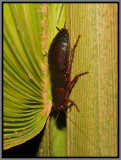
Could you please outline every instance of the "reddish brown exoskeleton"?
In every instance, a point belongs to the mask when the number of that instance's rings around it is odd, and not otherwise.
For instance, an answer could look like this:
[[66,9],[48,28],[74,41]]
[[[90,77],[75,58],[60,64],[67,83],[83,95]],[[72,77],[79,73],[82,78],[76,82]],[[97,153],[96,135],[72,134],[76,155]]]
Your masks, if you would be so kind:
[[[78,112],[80,111],[76,103],[68,98],[70,93],[71,93],[72,89],[80,76],[87,74],[89,72],[86,72],[76,75],[74,79],[72,81],[71,78],[71,73],[72,63],[74,55],[75,49],[79,40],[80,36],[81,35],[79,35],[77,40],[72,50],[71,49],[71,54],[70,54],[70,50],[69,35],[68,31],[65,26],[61,30],[58,28],[57,28],[59,32],[58,33],[53,40],[50,47],[49,51],[49,55],[48,59],[49,65],[50,74],[52,86],[52,93],[54,108],[56,110],[62,110],[66,111],[68,108],[68,102],[69,102],[74,105],[75,105]],[[70,55],[70,57],[68,56]]]

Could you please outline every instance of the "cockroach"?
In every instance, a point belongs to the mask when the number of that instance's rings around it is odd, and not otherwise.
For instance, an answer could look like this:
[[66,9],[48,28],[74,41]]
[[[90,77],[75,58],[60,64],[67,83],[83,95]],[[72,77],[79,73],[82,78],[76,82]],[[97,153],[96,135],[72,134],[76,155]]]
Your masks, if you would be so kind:
[[71,54],[70,51],[69,35],[68,31],[64,25],[64,28],[60,29],[57,27],[56,27],[59,32],[57,34],[53,40],[50,46],[48,58],[49,68],[51,81],[52,87],[51,86],[54,109],[59,111],[62,110],[67,111],[69,102],[73,105],[75,105],[78,112],[80,112],[80,111],[76,103],[68,98],[71,92],[79,77],[83,75],[87,74],[90,72],[86,72],[76,75],[74,79],[72,81],[71,78],[71,73],[72,63],[75,51],[75,49],[78,43],[80,36],[81,35],[79,35],[75,44],[71,51]]
[[66,113],[67,109],[69,108],[68,104],[69,102],[76,107],[77,111],[80,112],[80,110],[75,102],[71,100],[68,98],[72,90],[80,76],[90,73],[88,71],[77,75],[75,77],[72,81],[71,79],[71,75],[72,63],[75,51],[75,47],[76,48],[78,43],[81,36],[79,35],[74,46],[71,51],[70,53],[70,50],[69,35],[68,31],[65,26],[61,29],[60,29],[57,27],[56,27],[59,32],[57,34],[53,40],[50,46],[49,51],[48,59],[50,75],[51,83],[52,86],[51,87],[53,102],[54,109],[58,111],[58,113],[55,119],[55,121],[52,127],[50,134],[51,135],[54,125],[58,117],[60,112],[59,111],[63,110],[67,118],[69,118],[72,123],[83,133],[90,143],[91,143],[90,139],[88,137],[69,117]]

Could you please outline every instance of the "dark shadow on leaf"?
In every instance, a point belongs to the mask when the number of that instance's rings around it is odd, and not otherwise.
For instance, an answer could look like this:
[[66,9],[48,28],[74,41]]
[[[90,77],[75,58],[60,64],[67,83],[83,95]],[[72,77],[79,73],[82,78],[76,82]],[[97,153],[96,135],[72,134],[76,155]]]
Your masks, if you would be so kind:
[[60,112],[56,122],[57,125],[60,130],[64,127],[66,127],[66,116],[64,112],[65,111],[60,111],[54,110],[54,109],[53,107],[50,115],[51,116],[55,118],[53,119],[55,119],[58,113],[59,112]]
[[29,140],[26,142],[22,144],[11,148],[7,150],[4,150],[2,153],[2,157],[5,158],[35,158],[36,156],[36,154],[38,150],[40,144],[42,140],[43,134],[44,136],[45,126],[44,129],[36,136],[30,140]]

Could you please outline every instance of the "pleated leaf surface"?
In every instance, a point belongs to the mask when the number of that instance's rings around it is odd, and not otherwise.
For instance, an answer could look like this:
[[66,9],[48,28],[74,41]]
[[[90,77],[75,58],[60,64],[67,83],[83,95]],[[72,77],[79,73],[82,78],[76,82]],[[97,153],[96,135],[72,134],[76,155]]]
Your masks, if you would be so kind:
[[7,149],[12,147],[23,143],[30,139],[39,133],[43,128],[45,124],[52,107],[51,98],[50,85],[49,81],[48,70],[47,56],[49,46],[53,38],[57,32],[56,26],[61,27],[63,26],[64,18],[63,5],[61,4],[24,3],[10,3],[3,5],[3,23],[4,21],[3,28],[3,140],[3,148]]

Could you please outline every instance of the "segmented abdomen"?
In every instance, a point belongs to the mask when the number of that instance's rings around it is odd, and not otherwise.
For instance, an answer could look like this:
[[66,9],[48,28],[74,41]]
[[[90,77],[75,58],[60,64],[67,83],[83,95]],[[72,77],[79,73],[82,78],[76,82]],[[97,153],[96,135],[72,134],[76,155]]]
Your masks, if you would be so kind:
[[53,40],[50,47],[48,61],[49,59],[49,66],[51,77],[52,85],[56,86],[54,87],[60,87],[58,88],[65,87],[65,78],[67,78],[63,75],[65,74],[64,72],[64,68],[67,62],[69,55],[69,38],[68,31],[65,29],[60,30],[59,32]]

